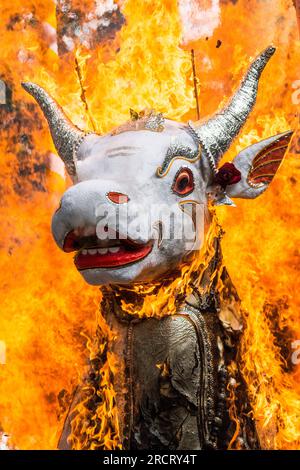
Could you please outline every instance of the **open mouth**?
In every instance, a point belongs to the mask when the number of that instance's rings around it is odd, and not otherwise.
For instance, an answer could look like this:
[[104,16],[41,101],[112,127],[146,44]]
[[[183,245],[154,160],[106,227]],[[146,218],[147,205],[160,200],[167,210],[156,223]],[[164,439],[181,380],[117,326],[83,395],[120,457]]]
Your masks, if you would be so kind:
[[151,252],[153,245],[152,241],[143,245],[128,238],[124,239],[120,238],[119,233],[115,233],[116,238],[103,240],[98,239],[94,228],[90,228],[87,235],[87,228],[73,230],[66,235],[62,249],[66,252],[72,252],[76,251],[77,253],[74,259],[75,266],[80,270],[99,268],[112,268],[125,266],[141,260],[147,256]]

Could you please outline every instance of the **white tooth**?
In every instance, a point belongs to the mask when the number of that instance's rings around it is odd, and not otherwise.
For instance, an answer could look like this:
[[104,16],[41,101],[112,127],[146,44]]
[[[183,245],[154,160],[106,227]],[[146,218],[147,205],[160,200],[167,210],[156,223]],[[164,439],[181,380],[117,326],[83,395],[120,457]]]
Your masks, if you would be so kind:
[[120,247],[118,246],[114,246],[116,247],[110,247],[109,246],[108,251],[112,253],[117,253],[120,249]]
[[108,251],[108,249],[106,248],[100,248],[102,249],[98,249],[98,253],[104,255],[102,254],[106,254]]
[[97,249],[89,249],[88,252],[90,255],[95,255],[97,253]]
[[85,249],[83,249],[82,252],[83,255],[87,255],[88,251]]

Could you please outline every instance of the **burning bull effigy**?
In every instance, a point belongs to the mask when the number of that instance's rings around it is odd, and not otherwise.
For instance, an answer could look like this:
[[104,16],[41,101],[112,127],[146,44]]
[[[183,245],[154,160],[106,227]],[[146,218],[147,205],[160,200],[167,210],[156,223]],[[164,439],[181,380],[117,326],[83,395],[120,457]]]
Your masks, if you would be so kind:
[[[240,300],[223,263],[220,243],[222,232],[214,217],[214,205],[232,205],[235,198],[254,199],[267,189],[282,161],[292,136],[291,130],[271,137],[243,149],[231,162],[219,167],[219,161],[241,129],[255,103],[260,75],[276,49],[269,47],[252,63],[240,86],[230,101],[223,109],[208,120],[184,123],[169,120],[152,110],[138,112],[131,110],[131,120],[105,135],[83,132],[70,121],[58,105],[43,88],[33,83],[24,83],[23,87],[35,98],[47,119],[54,144],[74,184],[64,194],[52,221],[52,233],[57,244],[64,252],[76,252],[75,265],[88,284],[102,286],[103,297],[100,309],[106,323],[106,331],[99,325],[96,337],[90,348],[89,370],[75,391],[59,442],[59,449],[105,449],[105,440],[110,438],[109,432],[103,437],[103,423],[118,435],[119,447],[125,449],[222,449],[231,447],[254,450],[260,446],[245,385],[238,367],[234,366],[241,329]],[[107,408],[106,381],[113,381],[114,393],[110,398],[115,408]],[[108,362],[115,371],[112,378],[106,366]]]

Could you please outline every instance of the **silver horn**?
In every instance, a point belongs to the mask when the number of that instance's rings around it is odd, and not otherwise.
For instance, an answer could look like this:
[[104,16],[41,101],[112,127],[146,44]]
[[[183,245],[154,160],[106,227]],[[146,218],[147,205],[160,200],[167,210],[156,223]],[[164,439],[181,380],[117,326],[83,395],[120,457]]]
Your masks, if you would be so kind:
[[70,176],[74,179],[76,178],[76,169],[74,160],[74,156],[79,146],[86,134],[74,125],[66,116],[63,110],[43,88],[33,83],[28,82],[26,83],[22,83],[23,88],[34,97],[42,110],[48,122],[54,144],[59,155],[63,161]]
[[194,123],[193,127],[196,132],[201,143],[209,158],[213,159],[216,166],[221,157],[228,148],[233,140],[237,135],[247,119],[255,103],[256,99],[259,79],[263,70],[275,51],[275,47],[271,46],[261,53],[251,65],[239,88],[233,97],[223,110],[219,112],[207,121],[202,124]]

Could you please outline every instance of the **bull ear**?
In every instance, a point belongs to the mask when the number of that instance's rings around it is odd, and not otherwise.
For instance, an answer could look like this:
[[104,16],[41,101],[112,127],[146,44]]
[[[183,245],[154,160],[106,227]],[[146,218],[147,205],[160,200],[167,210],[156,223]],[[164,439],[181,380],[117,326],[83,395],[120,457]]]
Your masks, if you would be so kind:
[[241,173],[241,179],[237,184],[227,185],[226,192],[229,197],[236,198],[256,198],[265,191],[271,182],[282,162],[285,154],[290,143],[293,134],[292,130],[284,133],[274,136],[254,144],[243,150],[237,155],[233,161],[234,165]]

